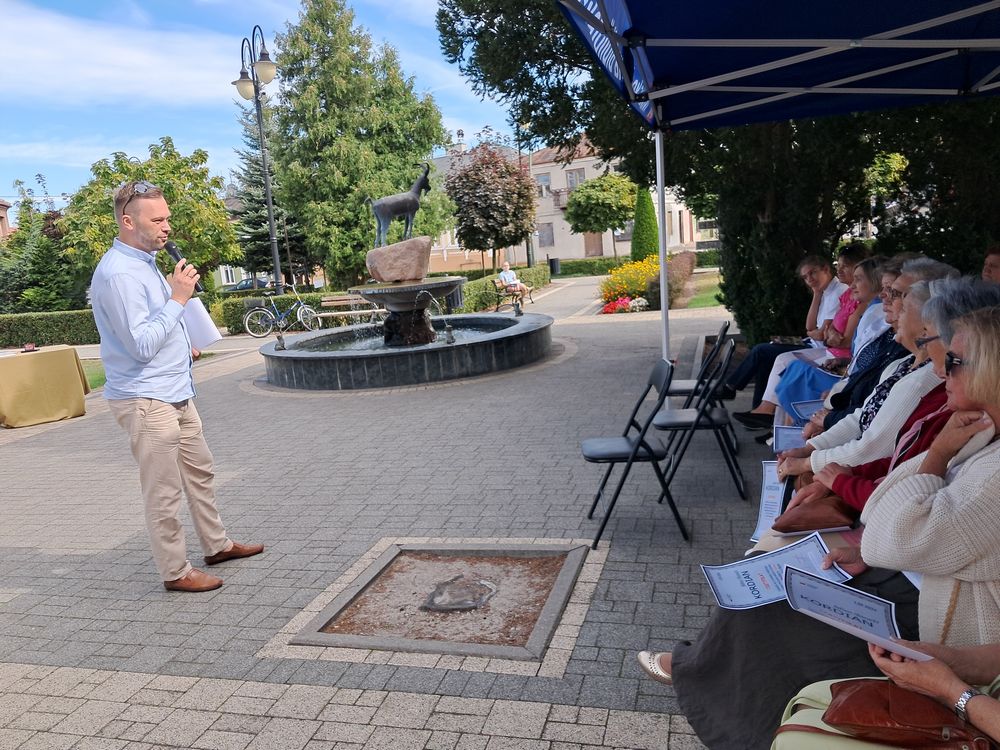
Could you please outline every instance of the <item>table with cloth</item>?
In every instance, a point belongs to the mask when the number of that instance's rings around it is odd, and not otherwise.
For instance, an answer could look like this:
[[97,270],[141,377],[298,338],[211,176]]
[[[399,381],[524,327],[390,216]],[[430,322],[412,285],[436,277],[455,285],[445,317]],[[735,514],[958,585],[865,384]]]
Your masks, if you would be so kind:
[[90,390],[82,365],[74,348],[62,344],[29,352],[0,357],[0,425],[7,427],[23,427],[80,416],[85,413],[85,396]]

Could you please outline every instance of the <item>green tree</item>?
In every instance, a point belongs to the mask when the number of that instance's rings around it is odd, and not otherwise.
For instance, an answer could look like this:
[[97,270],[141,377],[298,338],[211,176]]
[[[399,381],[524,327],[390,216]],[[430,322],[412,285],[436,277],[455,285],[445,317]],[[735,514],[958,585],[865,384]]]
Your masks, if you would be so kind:
[[496,250],[523,242],[534,229],[535,209],[535,185],[526,170],[508,160],[498,148],[487,142],[479,145],[469,152],[467,158],[457,165],[447,177],[446,190],[456,206],[456,227],[459,241],[465,248],[491,253],[494,272],[496,268]]
[[[125,180],[147,180],[162,189],[171,209],[171,236],[189,260],[200,269],[206,289],[213,285],[209,272],[222,264],[239,263],[241,256],[224,204],[219,196],[223,188],[223,179],[210,176],[207,166],[208,153],[198,148],[189,156],[184,156],[177,151],[170,137],[162,137],[158,144],[149,145],[149,158],[143,162],[119,152],[92,165],[93,178],[74,195],[58,226],[64,232],[63,249],[91,272],[118,232],[113,213],[112,197],[116,188]],[[169,270],[175,264],[163,253],[159,260],[164,271]]]
[[[240,104],[239,118],[242,129],[243,148],[236,150],[240,165],[233,173],[240,208],[234,212],[236,238],[243,255],[242,265],[254,275],[273,275],[273,262],[258,131],[254,108]],[[325,254],[317,256],[309,252],[305,238],[296,221],[277,201],[273,199],[274,216],[282,269],[287,281],[294,270],[311,277],[316,267],[323,264]],[[264,105],[265,140],[268,144],[274,137],[274,117],[272,108]],[[277,177],[272,175],[272,195],[276,194]],[[287,267],[290,255],[292,268]]]
[[431,190],[425,194],[421,201],[420,210],[416,213],[413,232],[415,236],[429,236],[435,240],[444,232],[455,228],[455,220],[456,206],[447,193],[445,186],[445,177],[432,165],[430,176]]
[[[573,190],[567,203],[565,217],[573,232],[578,233],[592,232],[599,233],[623,228],[635,213],[636,187],[625,175],[610,173],[584,182]],[[614,258],[618,258],[614,235],[612,235]]]
[[396,51],[390,47],[373,48],[369,34],[354,25],[354,16],[342,0],[306,0],[298,21],[278,37],[276,45],[281,51],[277,60],[282,87],[282,103],[277,109],[279,133],[273,146],[282,204],[299,221],[311,253],[325,255],[328,278],[344,286],[364,279],[364,258],[374,239],[374,219],[364,200],[407,190],[418,174],[418,162],[426,161],[435,146],[444,144],[446,136],[437,107],[429,95],[416,96],[412,77],[402,74]]
[[636,187],[635,205],[633,227],[631,243],[631,257],[634,262],[652,255],[658,255],[659,249],[659,237],[657,221],[651,196],[649,190],[641,185]]
[[[37,207],[31,190],[18,181],[16,186],[20,195],[17,220],[18,229],[0,249],[0,312],[43,312],[84,308],[86,300],[85,294],[89,274],[61,249],[62,234],[57,223],[61,215],[50,203],[46,211]],[[44,194],[48,192],[43,175],[37,175],[36,178]]]

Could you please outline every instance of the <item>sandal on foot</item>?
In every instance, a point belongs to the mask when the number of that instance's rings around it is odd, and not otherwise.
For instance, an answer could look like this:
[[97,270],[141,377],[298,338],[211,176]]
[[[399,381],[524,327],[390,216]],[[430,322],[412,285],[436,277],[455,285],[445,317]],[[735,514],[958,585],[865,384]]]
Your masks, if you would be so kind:
[[668,685],[672,684],[672,678],[671,674],[664,671],[659,665],[659,658],[662,652],[656,652],[642,651],[637,654],[637,658],[641,669],[654,680]]

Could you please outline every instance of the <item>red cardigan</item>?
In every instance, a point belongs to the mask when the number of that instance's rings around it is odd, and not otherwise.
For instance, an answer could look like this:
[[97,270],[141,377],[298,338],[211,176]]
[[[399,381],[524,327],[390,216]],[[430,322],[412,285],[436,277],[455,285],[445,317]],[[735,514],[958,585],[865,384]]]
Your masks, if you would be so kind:
[[[832,491],[839,496],[849,505],[859,511],[863,509],[868,499],[878,484],[888,473],[891,457],[886,457],[854,467],[850,473],[840,474],[834,479]],[[916,438],[900,455],[897,464],[926,451],[953,413],[949,410],[941,413],[921,426],[920,431]],[[915,409],[897,434],[896,443],[919,421],[941,408],[947,401],[946,385],[942,383],[922,397]]]

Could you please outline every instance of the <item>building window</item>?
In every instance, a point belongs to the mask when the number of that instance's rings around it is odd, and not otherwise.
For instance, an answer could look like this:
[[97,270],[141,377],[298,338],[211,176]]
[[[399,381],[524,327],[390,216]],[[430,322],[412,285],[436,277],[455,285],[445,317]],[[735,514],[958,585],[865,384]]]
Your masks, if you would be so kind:
[[566,170],[567,187],[571,190],[575,189],[580,184],[585,181],[585,173],[583,168],[577,168],[579,169]]
[[535,175],[537,197],[548,197],[551,193],[551,177],[550,173],[544,173]]
[[619,229],[614,232],[614,239],[617,241],[630,241],[632,237],[633,227],[634,223],[633,220],[628,220],[623,228]]
[[537,224],[538,240],[538,247],[554,247],[554,241],[553,224],[549,222],[547,223],[541,223]]
[[221,268],[223,283],[226,284],[232,284],[236,282],[234,270],[231,266],[223,265]]
[[701,240],[715,240],[719,239],[719,234],[716,220],[712,219],[699,219],[697,225],[699,234]]

